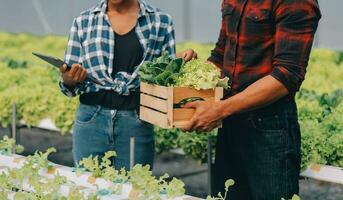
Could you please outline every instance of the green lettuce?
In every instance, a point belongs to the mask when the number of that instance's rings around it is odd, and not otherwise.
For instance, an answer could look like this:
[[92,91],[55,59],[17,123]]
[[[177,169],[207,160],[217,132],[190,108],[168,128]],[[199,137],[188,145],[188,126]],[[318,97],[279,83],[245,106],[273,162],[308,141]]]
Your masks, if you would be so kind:
[[220,70],[216,68],[216,66],[211,63],[196,59],[194,59],[185,64],[185,65],[181,70],[181,76],[177,79],[176,84],[176,86],[194,88],[198,90],[203,89],[212,89],[216,87],[222,87],[226,89],[230,86],[228,84],[229,78],[226,77],[221,79],[221,75]]

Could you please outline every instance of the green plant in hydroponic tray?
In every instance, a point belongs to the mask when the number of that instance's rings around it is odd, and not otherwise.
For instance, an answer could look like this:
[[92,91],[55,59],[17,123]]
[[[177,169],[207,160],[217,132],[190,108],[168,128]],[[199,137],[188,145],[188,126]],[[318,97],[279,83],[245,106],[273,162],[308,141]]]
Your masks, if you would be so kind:
[[209,196],[205,199],[208,200],[226,200],[227,198],[227,194],[229,190],[229,188],[233,186],[235,184],[234,180],[230,179],[226,181],[225,184],[225,190],[224,197],[219,191],[218,196],[219,197],[213,197]]
[[14,139],[7,137],[9,136],[4,136],[2,140],[0,140],[0,153],[3,153],[7,155],[11,155],[14,147],[15,150],[15,153],[22,153],[24,151],[24,147],[20,145],[16,145]]
[[128,171],[129,181],[132,185],[134,190],[138,192],[137,200],[147,200],[145,199],[154,200],[162,200],[161,195],[165,194],[168,198],[172,198],[184,195],[185,191],[184,186],[185,186],[183,182],[175,178],[169,183],[165,180],[170,176],[166,174],[157,179],[152,173],[150,170],[150,166],[143,166],[139,164],[133,167],[131,171]]
[[32,156],[27,157],[24,162],[23,166],[20,168],[8,168],[0,173],[0,199],[8,199],[9,195],[13,195],[15,200],[65,200],[69,199],[76,200],[96,200],[100,199],[95,194],[91,193],[86,195],[81,193],[81,188],[76,186],[69,183],[71,187],[68,198],[61,193],[61,186],[67,183],[67,178],[59,175],[47,176],[42,175],[42,170],[45,170],[50,167],[49,163],[47,159],[48,155],[54,151],[54,149],[50,149],[45,152],[37,152]]
[[173,198],[181,196],[185,194],[185,185],[181,180],[174,178],[166,185],[166,187],[164,189],[168,198]]
[[[120,170],[116,170],[113,166],[113,164],[111,160],[113,158],[117,155],[115,151],[109,151],[105,153],[105,154],[101,159],[97,156],[92,157],[92,155],[87,158],[82,159],[78,165],[84,168],[88,171],[92,173],[92,176],[104,178],[106,180],[117,183],[124,183],[128,180],[127,174],[124,168]],[[117,192],[119,191],[115,191],[113,192]]]

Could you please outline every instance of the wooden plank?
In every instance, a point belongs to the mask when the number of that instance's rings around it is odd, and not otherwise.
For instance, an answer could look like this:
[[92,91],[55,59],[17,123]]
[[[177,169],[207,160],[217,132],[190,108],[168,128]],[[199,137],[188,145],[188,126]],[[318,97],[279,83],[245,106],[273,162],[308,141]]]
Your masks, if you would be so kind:
[[215,99],[214,97],[215,101],[220,101],[223,97],[224,93],[224,89],[221,87],[217,87],[215,90]]
[[164,114],[160,112],[153,110],[143,106],[140,106],[140,119],[147,122],[158,126],[162,128],[168,129],[173,127],[169,126],[168,121],[167,114]]
[[168,97],[168,87],[161,86],[150,84],[146,84],[148,83],[141,82],[140,89],[141,93],[145,93],[148,94],[165,99],[169,98]]
[[175,87],[174,90],[174,95],[173,100],[174,98],[174,103],[178,103],[182,100],[186,98],[193,97],[200,97],[206,100],[208,100],[213,99],[213,98],[215,95],[215,90],[212,89],[208,90],[199,90],[187,88],[179,87]]
[[149,107],[162,112],[167,113],[168,109],[168,104],[167,100],[165,100],[152,96],[142,93],[141,92],[140,99],[140,104],[146,107]]
[[[214,101],[217,101],[215,102],[222,100],[224,95],[224,88],[220,87],[216,87],[218,88],[215,88],[215,94]],[[219,126],[216,128],[222,128],[223,124],[222,125],[222,121]]]
[[174,117],[173,108],[173,103],[174,89],[173,87],[169,87],[168,90],[168,98],[167,100],[168,104],[167,119],[168,123],[168,127],[173,127],[174,118],[173,115]]
[[177,128],[184,128],[185,126],[189,121],[177,121],[173,123],[174,127]]

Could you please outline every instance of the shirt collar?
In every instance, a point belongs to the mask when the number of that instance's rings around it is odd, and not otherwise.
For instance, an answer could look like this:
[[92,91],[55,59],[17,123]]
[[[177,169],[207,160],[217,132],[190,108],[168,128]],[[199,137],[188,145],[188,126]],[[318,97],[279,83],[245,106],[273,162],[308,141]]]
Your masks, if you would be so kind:
[[[139,0],[140,8],[139,18],[140,17],[146,15],[147,11],[149,13],[152,13],[156,11],[153,7],[149,5],[143,0]],[[96,13],[101,12],[105,14],[107,10],[107,0],[101,0],[100,3],[95,6],[91,11],[91,13],[95,14]]]

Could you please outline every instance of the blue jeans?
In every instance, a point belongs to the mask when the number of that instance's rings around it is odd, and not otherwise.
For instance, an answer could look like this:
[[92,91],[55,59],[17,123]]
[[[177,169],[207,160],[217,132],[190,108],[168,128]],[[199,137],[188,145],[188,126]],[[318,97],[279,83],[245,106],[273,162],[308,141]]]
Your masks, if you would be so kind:
[[90,155],[102,157],[106,151],[116,151],[117,155],[113,161],[115,168],[120,169],[122,168],[129,169],[130,163],[130,138],[135,136],[135,163],[153,166],[154,154],[154,137],[153,126],[140,120],[136,111],[113,110],[107,109],[100,106],[90,106],[81,104],[77,111],[75,122],[73,128],[73,154],[75,163],[78,163],[82,158],[89,157]]

